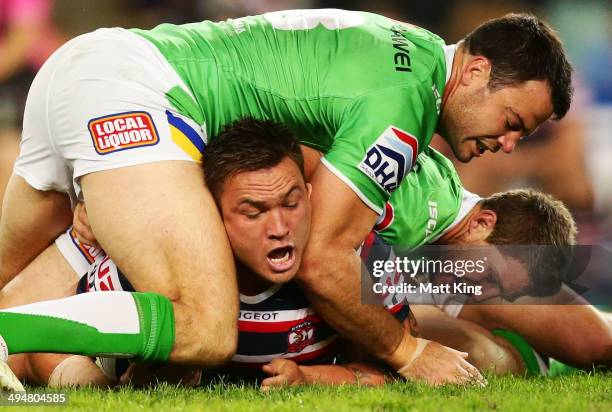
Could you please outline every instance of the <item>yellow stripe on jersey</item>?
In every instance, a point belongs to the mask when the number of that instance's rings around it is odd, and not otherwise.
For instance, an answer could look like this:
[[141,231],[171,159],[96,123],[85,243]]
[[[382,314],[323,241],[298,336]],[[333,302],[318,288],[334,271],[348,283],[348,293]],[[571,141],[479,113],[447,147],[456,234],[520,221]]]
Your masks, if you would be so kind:
[[172,140],[185,152],[195,161],[199,163],[201,162],[202,154],[198,149],[184,133],[172,124],[169,124]]

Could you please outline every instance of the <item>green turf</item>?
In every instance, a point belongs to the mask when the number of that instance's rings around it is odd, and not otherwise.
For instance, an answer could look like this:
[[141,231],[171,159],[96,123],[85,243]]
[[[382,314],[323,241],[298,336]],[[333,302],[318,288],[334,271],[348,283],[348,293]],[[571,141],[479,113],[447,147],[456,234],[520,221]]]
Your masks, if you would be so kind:
[[[206,388],[187,389],[163,385],[153,390],[141,390],[123,389],[115,391],[93,390],[69,390],[69,407],[60,408],[88,411],[111,411],[115,412],[155,410],[224,411],[329,411],[336,412],[356,410],[377,411],[479,411],[483,410],[528,412],[535,411],[612,411],[612,373],[599,373],[595,375],[565,376],[553,378],[536,378],[528,379],[508,377],[499,378],[490,377],[487,389],[446,387],[436,389],[413,383],[397,383],[380,388],[334,387],[313,386],[279,390],[269,394],[260,393],[254,386],[241,386],[233,384],[217,384]],[[47,411],[61,409],[57,407],[44,406],[19,408],[14,410],[34,410]]]

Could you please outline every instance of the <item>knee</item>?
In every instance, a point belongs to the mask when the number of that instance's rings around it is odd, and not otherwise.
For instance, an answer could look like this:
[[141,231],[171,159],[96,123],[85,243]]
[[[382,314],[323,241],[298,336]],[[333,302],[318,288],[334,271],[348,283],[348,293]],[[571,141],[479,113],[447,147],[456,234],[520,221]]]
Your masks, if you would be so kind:
[[519,367],[517,361],[511,352],[491,339],[481,338],[483,339],[471,339],[464,350],[469,353],[468,361],[481,371],[489,372],[498,375],[519,372]]
[[206,311],[195,310],[183,311],[177,314],[176,331],[177,341],[180,361],[204,367],[219,366],[229,361],[236,352],[238,341],[238,334],[237,309],[236,315],[229,317],[217,311],[212,311],[210,309]]
[[218,329],[212,328],[201,329],[197,332],[191,334],[191,338],[186,346],[190,360],[188,363],[203,367],[213,367],[222,365],[231,360],[235,353],[237,348],[237,325],[219,325]]
[[594,364],[607,365],[612,365],[612,332],[608,330],[597,330],[590,334],[574,341],[570,348],[567,351],[570,363],[575,365],[588,367]]

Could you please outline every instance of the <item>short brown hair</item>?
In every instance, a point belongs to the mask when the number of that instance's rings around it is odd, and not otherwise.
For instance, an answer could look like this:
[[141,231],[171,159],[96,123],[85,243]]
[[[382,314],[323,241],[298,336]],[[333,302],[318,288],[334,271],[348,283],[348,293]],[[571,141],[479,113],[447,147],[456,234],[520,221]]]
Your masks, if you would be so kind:
[[230,178],[239,173],[271,168],[277,165],[284,159],[288,157],[297,164],[303,176],[304,174],[304,162],[299,142],[288,128],[272,121],[249,118],[243,118],[225,127],[217,137],[212,139],[204,151],[202,162],[206,184],[217,202],[222,192],[224,183]]
[[[575,222],[570,212],[562,202],[547,194],[530,189],[516,189],[492,195],[481,202],[481,207],[496,212],[497,220],[494,230],[486,239],[490,244],[520,246],[515,248],[505,248],[505,254],[518,259],[526,264],[533,288],[531,295],[536,296],[548,296],[557,293],[563,281],[569,280],[573,274],[569,272],[577,231]],[[537,247],[525,247],[530,245],[548,245]]]
[[494,211],[497,215],[497,221],[494,229],[487,239],[491,243],[501,245],[545,245],[562,246],[575,244],[577,230],[575,222],[570,212],[562,202],[547,194],[531,189],[517,189],[495,194],[486,198],[481,201],[482,208]]
[[551,88],[551,97],[553,108],[554,118],[558,120],[564,117],[570,107],[573,91],[571,76],[573,69],[567,58],[561,41],[553,29],[547,24],[535,16],[527,13],[516,14],[512,13],[499,18],[490,20],[480,25],[464,39],[466,50],[473,56],[483,56],[490,60],[492,66],[491,75],[488,86],[490,90],[497,90],[504,87],[520,84],[529,80],[546,80]]

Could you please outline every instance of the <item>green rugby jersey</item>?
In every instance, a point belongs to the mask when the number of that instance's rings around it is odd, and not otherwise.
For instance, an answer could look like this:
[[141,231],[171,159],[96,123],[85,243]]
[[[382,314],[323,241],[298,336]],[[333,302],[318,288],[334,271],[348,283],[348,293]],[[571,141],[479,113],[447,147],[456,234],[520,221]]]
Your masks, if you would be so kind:
[[224,126],[244,116],[277,121],[290,127],[303,143],[324,152],[323,163],[350,187],[367,205],[380,214],[388,198],[411,169],[419,152],[427,146],[436,127],[447,71],[443,40],[424,29],[369,13],[327,9],[323,10],[290,10],[214,23],[209,21],[183,25],[163,24],[151,30],[132,30],[155,45],[185,83],[187,90],[178,85],[167,92],[166,97],[177,111],[204,126],[208,136],[216,136]]
[[457,173],[451,161],[433,148],[428,147],[419,156],[413,172],[408,175],[400,187],[391,196],[386,205],[384,214],[380,216],[374,229],[386,243],[402,248],[411,249],[433,242],[460,220],[476,205],[480,198],[464,189]]

